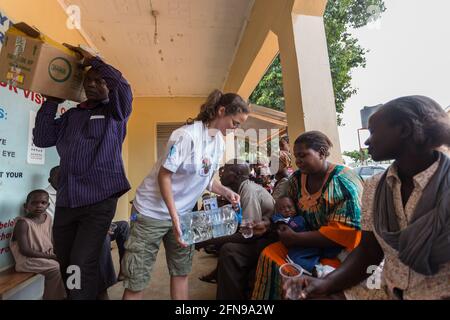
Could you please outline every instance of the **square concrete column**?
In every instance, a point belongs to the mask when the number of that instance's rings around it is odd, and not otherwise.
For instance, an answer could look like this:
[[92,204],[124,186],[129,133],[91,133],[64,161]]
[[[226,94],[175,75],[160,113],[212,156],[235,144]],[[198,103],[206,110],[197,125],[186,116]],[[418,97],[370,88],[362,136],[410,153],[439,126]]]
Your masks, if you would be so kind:
[[297,0],[293,6],[286,5],[274,30],[278,37],[282,68],[285,101],[288,124],[288,132],[292,142],[304,131],[317,130],[323,132],[330,138],[334,146],[331,151],[330,161],[341,163],[342,159],[337,124],[334,94],[332,83],[323,15],[326,1],[312,1]]

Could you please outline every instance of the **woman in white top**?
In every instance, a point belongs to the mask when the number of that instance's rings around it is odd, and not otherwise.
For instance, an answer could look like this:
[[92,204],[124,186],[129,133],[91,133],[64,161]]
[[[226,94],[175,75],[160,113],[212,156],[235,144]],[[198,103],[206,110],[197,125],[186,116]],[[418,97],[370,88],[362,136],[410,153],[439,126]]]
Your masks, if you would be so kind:
[[188,299],[188,275],[191,270],[194,245],[189,246],[182,241],[182,237],[179,217],[190,211],[206,189],[223,196],[234,205],[239,204],[240,196],[213,179],[214,173],[218,170],[225,148],[224,136],[246,121],[249,111],[248,104],[239,96],[232,93],[223,94],[218,90],[214,90],[203,105],[197,118],[172,133],[164,156],[159,160],[137,190],[131,215],[131,225],[130,236],[125,246],[126,250],[122,263],[125,290],[123,299],[142,299],[144,290],[150,281],[150,275],[162,240],[165,246],[167,263],[171,279],[171,299]]

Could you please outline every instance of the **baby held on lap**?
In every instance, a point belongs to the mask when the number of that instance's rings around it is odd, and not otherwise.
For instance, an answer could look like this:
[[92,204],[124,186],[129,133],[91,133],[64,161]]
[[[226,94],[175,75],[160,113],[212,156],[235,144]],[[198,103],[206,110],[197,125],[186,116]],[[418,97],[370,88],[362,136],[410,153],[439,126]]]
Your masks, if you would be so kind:
[[[336,258],[343,249],[343,248],[337,245],[332,247],[321,248],[303,247],[299,243],[299,246],[290,246],[288,249],[288,253],[287,260],[296,264],[302,267],[306,273],[312,274],[318,277],[322,277],[335,269],[331,267],[320,264],[320,259],[325,258]],[[282,231],[286,226],[294,231],[298,233],[302,232],[315,231],[313,230],[309,230],[304,219],[301,215],[297,214],[294,202],[290,197],[285,196],[279,198],[276,202],[275,206],[276,212],[272,217],[272,222],[276,225],[278,230]]]

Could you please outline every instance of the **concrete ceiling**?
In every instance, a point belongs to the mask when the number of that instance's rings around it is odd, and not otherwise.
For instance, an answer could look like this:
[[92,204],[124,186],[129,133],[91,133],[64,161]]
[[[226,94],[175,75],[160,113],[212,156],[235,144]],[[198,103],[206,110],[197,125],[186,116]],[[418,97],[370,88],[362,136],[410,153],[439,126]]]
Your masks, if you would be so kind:
[[[81,26],[83,31],[105,59],[122,71],[132,85],[135,96],[206,96],[213,88],[222,88],[226,79],[253,4],[255,0],[60,0],[63,6],[78,5],[81,10]],[[151,13],[152,8],[158,11],[157,22],[157,36],[155,39],[155,19]]]

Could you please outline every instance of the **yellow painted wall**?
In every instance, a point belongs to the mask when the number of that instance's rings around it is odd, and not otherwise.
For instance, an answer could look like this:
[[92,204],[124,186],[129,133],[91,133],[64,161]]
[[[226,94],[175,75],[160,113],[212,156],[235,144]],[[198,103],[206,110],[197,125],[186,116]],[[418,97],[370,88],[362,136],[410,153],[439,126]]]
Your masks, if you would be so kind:
[[130,201],[134,198],[135,191],[145,177],[150,171],[157,159],[156,136],[156,123],[185,122],[189,117],[193,118],[197,115],[205,98],[188,98],[135,98],[133,105],[133,112],[128,124],[128,131],[127,135],[128,145],[128,176],[129,180],[132,185],[132,190],[127,194]]
[[[116,214],[113,220],[115,221],[128,220],[129,216],[128,195],[128,193],[120,198],[117,205]],[[122,147],[122,156],[124,164],[125,170],[127,173],[128,171],[128,138],[126,138]]]
[[292,12],[298,14],[314,16],[323,16],[324,13],[326,8],[327,2],[329,0],[294,0],[293,6],[292,8]]

